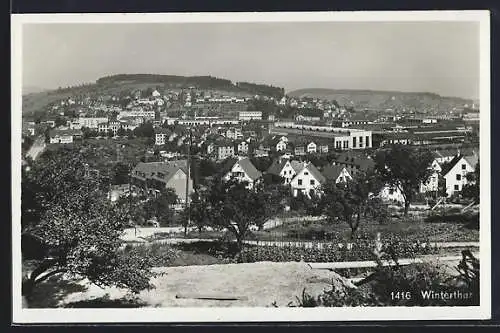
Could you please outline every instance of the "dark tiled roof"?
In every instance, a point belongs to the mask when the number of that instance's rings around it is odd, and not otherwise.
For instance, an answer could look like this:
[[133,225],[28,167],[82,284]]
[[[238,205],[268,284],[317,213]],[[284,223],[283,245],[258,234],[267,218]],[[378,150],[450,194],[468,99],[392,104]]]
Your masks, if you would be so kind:
[[449,163],[445,164],[442,168],[442,174],[445,175],[462,159],[462,156],[460,155],[458,155],[454,157]]
[[249,158],[242,158],[237,162],[242,168],[245,172],[252,180],[256,180],[262,176],[262,173],[256,169],[256,168],[251,162]]
[[323,175],[312,163],[308,163],[305,168],[317,179],[320,184],[324,183],[326,180],[326,179]]
[[273,162],[266,172],[270,174],[279,175],[284,166],[286,165],[287,161],[286,159],[282,159],[281,161],[278,159],[277,159],[273,161]]
[[296,173],[300,172],[303,168],[304,168],[305,164],[304,162],[296,161],[297,160],[294,160],[290,161],[291,165],[295,172]]
[[[187,160],[174,160],[176,161],[160,162],[147,162],[149,163],[142,162],[137,165],[132,171],[132,176],[136,176],[135,172],[137,171],[145,174],[145,177],[140,178],[153,178],[161,180],[166,182],[180,169],[187,173]],[[158,173],[162,173],[164,177],[158,177]]]
[[464,159],[470,164],[472,168],[475,168],[479,160],[477,155],[471,155],[467,156],[464,156]]
[[342,171],[345,167],[337,165],[327,165],[322,171],[322,173],[325,177],[326,179],[331,180],[336,180],[339,176]]
[[55,129],[50,131],[50,137],[54,137],[57,135],[62,136],[66,136],[73,135],[71,136],[78,135],[83,135],[82,131],[81,130],[69,129],[63,129],[65,130],[59,129]]

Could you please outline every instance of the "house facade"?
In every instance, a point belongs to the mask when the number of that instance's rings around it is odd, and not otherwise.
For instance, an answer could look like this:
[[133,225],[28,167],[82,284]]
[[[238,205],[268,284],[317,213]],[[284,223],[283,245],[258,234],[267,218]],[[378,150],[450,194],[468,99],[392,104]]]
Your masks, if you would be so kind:
[[467,156],[459,155],[453,159],[447,167],[447,169],[443,171],[443,176],[445,180],[446,188],[446,192],[449,197],[463,190],[464,185],[468,184],[468,181],[466,177],[469,172],[474,172],[478,160],[477,156]]
[[223,179],[226,181],[230,180],[232,178],[236,179],[240,182],[247,182],[246,189],[253,189],[256,183],[260,181],[262,174],[260,171],[258,171],[248,158],[244,157],[239,157],[237,161],[232,165],[230,169],[225,175]]
[[188,196],[193,192],[193,185],[192,178],[187,179],[187,160],[177,160],[175,161],[140,163],[130,172],[130,179],[131,189],[134,191],[156,196],[160,194],[162,190],[168,188],[173,189],[178,197],[179,203],[186,203],[186,186],[188,186]]
[[300,192],[309,198],[311,191],[319,194],[318,190],[322,184],[326,181],[325,177],[323,176],[315,166],[310,163],[306,163],[305,165],[296,175],[291,181],[290,184],[293,196],[296,197]]
[[237,143],[237,150],[239,154],[247,154],[249,149],[249,144],[245,141],[240,141],[242,142]]
[[225,145],[220,145],[216,146],[215,153],[216,151],[216,158],[219,160],[223,160],[229,157],[231,157],[235,155],[235,150],[233,145],[229,145],[223,144]]
[[307,144],[307,153],[316,153],[317,151],[317,147],[316,143],[312,142],[311,142]]

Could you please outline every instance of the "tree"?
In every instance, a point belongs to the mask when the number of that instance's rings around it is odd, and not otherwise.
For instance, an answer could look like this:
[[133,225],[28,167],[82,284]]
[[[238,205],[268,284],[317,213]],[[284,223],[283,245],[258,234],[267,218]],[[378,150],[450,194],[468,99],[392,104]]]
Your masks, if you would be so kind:
[[376,174],[372,172],[364,173],[359,172],[353,180],[346,183],[336,183],[331,180],[326,182],[322,187],[322,201],[323,210],[330,222],[333,222],[338,219],[344,220],[348,224],[351,229],[351,238],[353,238],[360,225],[361,217],[365,217],[369,212],[372,213],[372,217],[379,219],[382,214],[379,201],[374,194],[379,192],[382,184]]
[[187,221],[188,214],[191,221],[197,228],[200,233],[201,233],[204,227],[210,225],[210,220],[207,215],[208,205],[207,199],[208,200],[206,193],[200,191],[191,193],[191,200],[189,206],[189,212],[184,211],[183,216]]
[[259,226],[264,224],[265,220],[269,215],[269,210],[268,203],[269,195],[261,191],[250,190],[246,188],[246,182],[239,182],[233,178],[227,181],[219,180],[215,182],[210,191],[208,202],[209,204],[207,212],[213,225],[225,228],[236,237],[237,245],[240,251],[243,247],[243,243],[245,239],[250,233],[250,226],[255,225]]
[[129,171],[129,166],[123,163],[119,162],[118,163],[114,165],[112,173],[112,184],[117,185],[123,184],[127,184],[129,181],[129,175],[130,169]]
[[64,117],[58,116],[55,119],[55,127],[65,126],[66,124],[66,119]]
[[[23,174],[22,183],[22,251],[24,259],[37,259],[38,266],[23,281],[22,293],[29,298],[35,286],[52,276],[62,273],[82,276],[99,286],[113,286],[130,289],[134,293],[151,288],[150,279],[156,275],[151,271],[152,265],[150,258],[141,257],[134,251],[125,254],[120,248],[122,244],[120,237],[127,223],[128,211],[127,206],[112,204],[106,197],[107,193],[100,188],[100,179],[88,177],[85,171],[85,162],[78,150],[71,148],[63,148],[45,152],[33,165],[30,171]],[[36,258],[26,257],[36,252]]]
[[168,225],[173,219],[174,214],[173,210],[170,206],[176,203],[178,198],[177,195],[173,189],[168,188],[161,191],[159,197],[149,199],[144,205],[144,209],[147,220],[148,219],[155,217],[157,218],[161,225]]
[[470,172],[465,176],[468,182],[465,186],[464,184],[462,191],[462,195],[464,198],[468,198],[473,200],[475,204],[478,204],[480,199],[479,198],[480,195],[479,184],[480,171],[479,160],[477,164],[476,164],[474,172]]
[[117,131],[117,135],[120,136],[125,136],[127,135],[127,131],[122,127],[120,127]]
[[375,159],[376,165],[376,169],[383,182],[400,190],[404,199],[404,214],[406,217],[410,205],[421,183],[425,183],[433,172],[430,167],[433,159],[432,155],[428,150],[420,151],[402,146],[396,145],[386,151],[381,151],[377,154]]
[[148,122],[148,123],[141,124],[141,125],[134,129],[134,135],[138,137],[142,137],[153,138],[154,134],[154,129],[152,123]]

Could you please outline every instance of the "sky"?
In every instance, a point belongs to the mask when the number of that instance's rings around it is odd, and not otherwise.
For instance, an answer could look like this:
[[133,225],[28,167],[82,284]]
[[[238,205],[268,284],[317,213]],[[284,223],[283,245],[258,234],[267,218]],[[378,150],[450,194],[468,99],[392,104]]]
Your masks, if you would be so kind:
[[276,85],[288,91],[304,88],[361,89],[430,92],[442,95],[478,99],[479,95],[479,22],[300,22],[296,23],[117,23],[110,24],[80,23],[24,24],[23,29],[23,87],[53,88],[92,82],[105,75],[141,73],[180,75],[209,75],[232,80]]

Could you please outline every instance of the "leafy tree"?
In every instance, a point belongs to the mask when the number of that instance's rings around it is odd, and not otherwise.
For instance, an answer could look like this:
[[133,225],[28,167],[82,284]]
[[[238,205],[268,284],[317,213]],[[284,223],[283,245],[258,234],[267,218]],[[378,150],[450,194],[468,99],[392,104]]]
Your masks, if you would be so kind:
[[113,168],[112,175],[112,184],[117,185],[121,184],[125,184],[129,182],[129,173],[130,171],[129,166],[123,163],[119,162],[119,163],[115,164]]
[[55,127],[65,126],[66,124],[66,119],[64,117],[58,116],[55,119]]
[[[151,271],[152,263],[149,259],[140,257],[133,252],[126,254],[120,249],[122,243],[120,236],[126,225],[128,213],[127,206],[113,205],[106,197],[106,192],[101,189],[100,179],[86,176],[85,163],[79,152],[73,148],[63,148],[45,152],[33,165],[30,171],[23,174],[22,183],[22,251],[24,259],[37,259],[38,266],[24,279],[22,293],[29,298],[37,285],[52,276],[62,273],[82,276],[99,286],[114,286],[128,289],[136,293],[153,287],[149,280],[156,275]],[[35,253],[35,258],[28,257]]]
[[161,225],[168,225],[173,219],[174,214],[173,210],[170,206],[176,203],[178,198],[177,195],[173,189],[168,188],[163,190],[158,197],[149,199],[144,205],[144,209],[146,218],[148,219],[156,217]]
[[191,221],[197,228],[200,233],[203,231],[203,228],[210,225],[210,220],[207,214],[208,206],[208,199],[206,193],[198,191],[192,193],[190,202],[189,207],[189,212],[185,211],[183,213],[183,217],[187,222],[188,214]]
[[478,162],[475,167],[475,168],[474,172],[471,172],[466,175],[466,178],[468,182],[467,184],[463,186],[462,193],[463,198],[468,198],[474,200],[474,203],[477,204],[479,203],[479,197],[480,193],[479,186],[480,167]]
[[427,181],[432,172],[430,167],[433,159],[432,155],[428,150],[420,151],[399,145],[395,145],[390,149],[386,151],[381,151],[377,154],[375,159],[376,165],[376,169],[383,182],[400,190],[404,199],[404,214],[407,215],[410,204],[414,198],[421,183]]
[[361,217],[365,217],[367,213],[371,213],[372,217],[379,219],[384,216],[383,211],[381,211],[380,203],[378,199],[374,194],[379,192],[382,184],[376,175],[371,173],[360,173],[351,181],[345,184],[341,183],[337,184],[330,180],[322,186],[322,196],[324,211],[331,223],[338,219],[344,220],[348,224],[351,229],[351,238],[353,238],[360,225]]
[[120,127],[117,131],[117,135],[120,136],[125,136],[127,135],[127,131],[124,128]]
[[209,206],[207,212],[209,214],[212,224],[226,229],[233,234],[236,238],[238,249],[241,250],[245,239],[250,233],[250,228],[253,224],[258,226],[263,225],[266,219],[270,214],[268,203],[269,201],[269,195],[259,190],[250,190],[246,188],[246,182],[239,182],[233,178],[228,181],[216,180],[210,191],[208,202]]
[[152,123],[148,122],[148,123],[141,124],[141,125],[134,129],[134,135],[138,137],[142,137],[153,138],[154,136],[154,129]]

